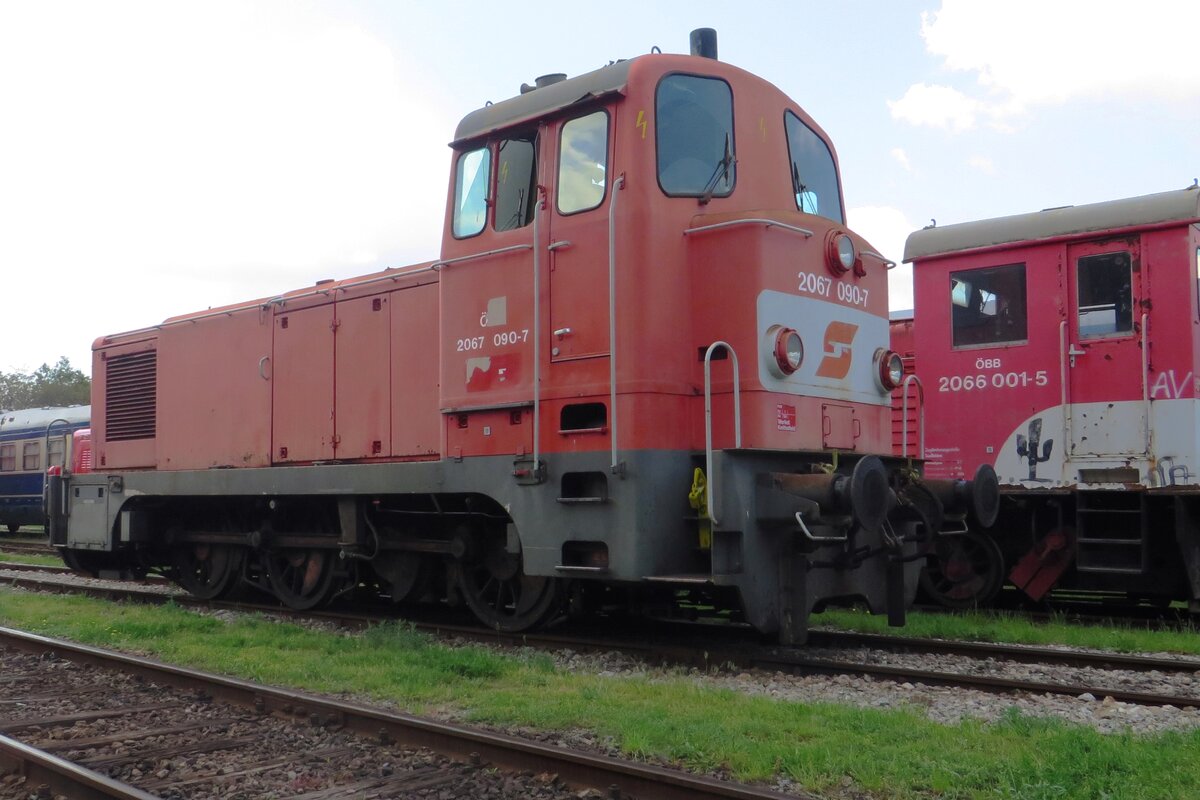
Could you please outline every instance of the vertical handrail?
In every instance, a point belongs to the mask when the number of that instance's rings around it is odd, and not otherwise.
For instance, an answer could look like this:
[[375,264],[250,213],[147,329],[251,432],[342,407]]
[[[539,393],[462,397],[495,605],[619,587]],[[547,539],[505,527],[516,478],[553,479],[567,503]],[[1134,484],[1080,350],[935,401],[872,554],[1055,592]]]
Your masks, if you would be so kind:
[[1144,414],[1144,433],[1145,453],[1149,454],[1151,450],[1151,415],[1148,378],[1149,365],[1148,342],[1148,313],[1142,313],[1141,318],[1141,350],[1142,372],[1142,387]]
[[534,354],[533,365],[533,474],[535,483],[541,481],[540,459],[540,366],[542,354],[540,343],[541,338],[540,317],[540,261],[541,241],[540,234],[542,205],[544,201],[543,188],[539,186],[534,205],[533,228],[533,350]]
[[706,440],[707,514],[712,525],[718,525],[714,512],[714,497],[716,493],[716,478],[713,472],[712,417],[711,379],[711,357],[717,348],[722,347],[730,354],[733,364],[733,382],[735,429],[735,448],[741,448],[742,443],[740,409],[740,383],[738,361],[735,350],[726,341],[715,341],[707,349],[704,360],[705,380],[705,430]]
[[924,456],[925,435],[924,400],[923,385],[917,375],[909,374],[902,383],[902,457],[907,458],[908,387],[910,383],[915,383],[918,391],[918,428],[919,434],[918,441],[919,449],[917,458],[923,460]]
[[1064,446],[1064,456],[1068,456],[1073,450],[1073,444],[1071,411],[1068,401],[1068,363],[1067,320],[1065,319],[1060,322],[1059,330],[1060,346],[1060,386],[1061,403],[1064,414],[1064,424],[1066,439]]
[[623,188],[625,177],[620,174],[613,182],[609,211],[608,252],[609,332],[610,394],[609,416],[611,449],[611,471],[614,475],[622,473],[618,455],[618,427],[616,366],[617,362],[616,333],[616,305],[615,286],[616,264],[616,222],[615,215],[619,190]]
[[[43,485],[42,489],[43,503],[43,509],[47,503],[48,473],[50,466],[50,447],[51,431],[54,425],[61,423],[70,426],[70,421],[64,418],[56,418],[47,425],[44,437],[45,467],[42,471]],[[61,467],[65,473],[67,466],[67,441],[64,435],[63,458],[64,463]]]

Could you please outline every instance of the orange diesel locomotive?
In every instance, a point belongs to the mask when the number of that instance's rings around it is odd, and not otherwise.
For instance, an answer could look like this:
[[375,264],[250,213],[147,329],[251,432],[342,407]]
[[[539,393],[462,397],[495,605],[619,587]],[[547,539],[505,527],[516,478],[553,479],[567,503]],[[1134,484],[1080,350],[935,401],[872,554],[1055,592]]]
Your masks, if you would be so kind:
[[51,489],[53,541],[85,569],[161,569],[198,596],[214,597],[250,583],[301,609],[350,591],[372,590],[395,599],[464,602],[487,626],[518,631],[579,610],[618,604],[665,612],[681,607],[732,615],[787,642],[803,641],[809,612],[833,598],[858,597],[901,622],[928,538],[950,516],[994,517],[995,478],[922,483],[912,462],[890,456],[890,395],[902,366],[888,347],[887,262],[846,226],[836,158],[828,138],[799,106],[765,81],[716,59],[713,33],[694,32],[692,55],[646,54],[572,79],[547,75],[516,97],[469,113],[455,131],[442,251],[437,261],[316,286],[100,339],[93,346],[94,473],[57,477]]

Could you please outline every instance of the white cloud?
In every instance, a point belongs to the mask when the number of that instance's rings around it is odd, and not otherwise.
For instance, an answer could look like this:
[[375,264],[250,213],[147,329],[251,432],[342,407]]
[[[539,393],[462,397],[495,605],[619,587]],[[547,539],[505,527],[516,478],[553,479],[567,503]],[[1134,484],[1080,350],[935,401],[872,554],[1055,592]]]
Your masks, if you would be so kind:
[[[0,4],[0,95],[5,121],[0,128],[0,265],[29,277],[28,295],[58,299],[59,305],[29,304],[27,317],[8,321],[46,337],[43,361],[67,353],[76,365],[95,336],[159,321],[169,315],[279,292],[325,277],[348,277],[394,253],[419,253],[412,261],[437,256],[452,119],[412,81],[410,67],[369,31],[309,7],[274,2],[179,4],[146,1]],[[55,308],[56,325],[45,325],[46,308]],[[38,365],[0,363],[0,369]]]
[[926,125],[960,132],[974,128],[983,104],[950,87],[920,83],[910,86],[904,96],[897,101],[887,101],[893,117],[917,125]]
[[[866,238],[879,253],[898,264],[902,259],[905,242],[909,234],[919,226],[915,225],[897,208],[882,206],[863,206],[847,209],[847,223],[856,232]],[[912,271],[910,265],[900,265],[889,271],[889,307],[893,309],[909,309],[913,308]]]
[[968,166],[987,175],[993,175],[997,172],[992,159],[986,156],[976,155],[968,158]]
[[891,150],[890,153],[894,160],[896,160],[905,171],[912,173],[913,169],[906,153],[902,148],[896,147]]
[[[1114,0],[943,0],[940,11],[922,14],[922,35],[929,53],[942,58],[946,69],[974,75],[979,90],[972,96],[944,86],[913,85],[902,99],[891,104],[894,116],[917,125],[930,125],[960,131],[970,128],[976,117],[989,117],[997,127],[1035,107],[1077,100],[1154,98],[1167,101],[1194,102],[1200,98],[1200,70],[1196,69],[1194,33],[1200,26],[1200,3],[1171,0],[1146,0],[1133,8]],[[950,109],[940,114],[936,109],[939,102],[950,102]]]
[[1200,70],[1196,69],[1195,31],[1200,25],[1200,4],[1175,0],[1145,0],[1134,7],[1116,0],[945,0],[937,13],[923,15],[922,34],[930,53],[944,57],[947,68],[978,73],[980,84],[1010,96],[1017,105],[1055,103],[1075,98],[1150,95],[1171,99],[1200,96]]

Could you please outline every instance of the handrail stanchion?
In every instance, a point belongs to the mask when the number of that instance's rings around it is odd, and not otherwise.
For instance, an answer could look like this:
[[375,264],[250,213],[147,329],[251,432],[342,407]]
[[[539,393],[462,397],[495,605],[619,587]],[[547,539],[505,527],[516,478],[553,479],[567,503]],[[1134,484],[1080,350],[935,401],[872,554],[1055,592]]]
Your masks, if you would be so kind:
[[908,388],[911,382],[917,386],[918,404],[918,460],[924,460],[925,437],[924,400],[923,385],[917,375],[911,374],[906,376],[902,384],[902,457],[907,458],[908,441],[907,437],[908,409]]
[[716,479],[713,470],[711,371],[711,357],[718,348],[723,348],[729,353],[733,363],[733,390],[735,425],[735,448],[741,449],[742,443],[740,408],[740,385],[738,359],[732,346],[722,340],[711,343],[706,352],[704,360],[705,380],[705,424],[706,446],[707,512],[711,524],[715,526],[718,522],[714,512],[714,497],[716,493]]

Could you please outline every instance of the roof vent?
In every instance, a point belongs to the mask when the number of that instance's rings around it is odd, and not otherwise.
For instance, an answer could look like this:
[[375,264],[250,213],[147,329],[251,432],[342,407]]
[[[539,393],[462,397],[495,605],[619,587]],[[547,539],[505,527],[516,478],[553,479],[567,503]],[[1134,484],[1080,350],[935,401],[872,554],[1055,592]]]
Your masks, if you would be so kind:
[[698,28],[690,32],[690,51],[692,56],[698,56],[718,60],[717,39],[716,29],[711,28]]
[[552,73],[546,75],[540,76],[535,79],[534,85],[522,84],[520,88],[521,95],[565,80],[568,76],[564,73]]

